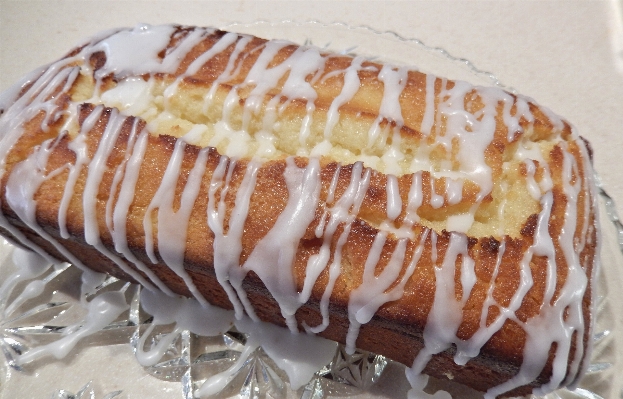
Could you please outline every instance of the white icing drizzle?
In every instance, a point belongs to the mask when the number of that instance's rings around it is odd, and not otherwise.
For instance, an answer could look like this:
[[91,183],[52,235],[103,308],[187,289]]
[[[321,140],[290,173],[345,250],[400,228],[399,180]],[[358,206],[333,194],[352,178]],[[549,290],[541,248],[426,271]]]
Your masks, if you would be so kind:
[[192,280],[191,276],[184,270],[184,258],[189,220],[193,205],[199,193],[202,178],[205,170],[208,154],[208,148],[200,150],[193,168],[189,173],[187,182],[182,191],[179,210],[174,210],[174,200],[186,144],[185,140],[177,140],[170,160],[159,187],[146,211],[143,223],[145,234],[145,245],[147,254],[153,263],[158,262],[154,249],[152,212],[157,209],[158,252],[163,261],[182,279],[194,297],[203,305],[207,305],[207,301],[199,291]]
[[536,166],[533,160],[529,160],[524,161],[526,169],[526,175],[527,173],[526,179],[528,190],[530,194],[535,200],[539,199],[541,195],[541,191],[539,186],[535,179]]
[[[22,123],[35,117],[40,111],[44,111],[48,115],[56,109],[52,95],[62,84],[64,89],[67,89],[69,82],[63,83],[65,79],[71,78],[75,79],[77,75],[71,73],[76,67],[68,67],[70,60],[65,59],[51,65],[33,82],[29,89],[18,98],[12,106],[5,110],[0,119],[0,131],[4,132],[0,139],[0,178],[4,176],[6,169],[6,158],[9,152],[23,134],[23,128]],[[56,261],[47,252],[31,241],[19,230],[10,224],[3,213],[0,217],[0,226],[6,230],[23,245],[32,249],[52,263]],[[14,96],[14,90],[10,90],[8,94],[2,96],[3,100]],[[22,86],[31,81],[34,77],[30,75],[24,79]]]
[[[516,153],[515,158],[526,163],[527,170],[528,174],[527,179],[528,185],[528,189],[531,195],[536,196],[538,195],[537,200],[541,198],[542,194],[552,189],[553,184],[548,164],[545,160],[540,148],[537,143],[527,142],[520,142]],[[543,172],[539,182],[535,181],[534,176],[539,169]],[[533,166],[528,165],[532,162]]]
[[[199,389],[194,392],[194,397],[200,398],[201,397],[209,397],[214,396],[223,390],[233,379],[235,377],[238,370],[243,367],[253,353],[259,346],[259,342],[255,341],[247,342],[235,363],[223,372],[211,376],[206,379]],[[261,323],[259,320],[255,323]]]
[[[48,270],[53,265],[35,252],[28,251],[20,248],[14,248],[12,255],[12,261],[18,268],[14,273],[4,279],[0,288],[0,304],[4,305],[11,294],[16,285],[23,281],[26,281],[40,276]],[[7,316],[9,312],[5,310],[4,314]]]
[[311,380],[315,373],[330,362],[335,354],[337,343],[306,333],[292,334],[286,329],[270,324],[262,322],[257,323],[247,319],[236,320],[235,326],[238,330],[249,335],[249,341],[260,344],[267,355],[288,375],[291,388],[297,390]]
[[[208,225],[215,235],[214,242],[214,264],[217,280],[226,291],[230,301],[233,305],[238,319],[242,318],[243,302],[247,312],[252,319],[257,319],[250,305],[246,304],[246,296],[241,288],[234,284],[241,283],[244,277],[243,272],[240,267],[240,256],[242,252],[242,236],[246,219],[248,214],[250,199],[255,187],[256,177],[260,164],[253,161],[248,163],[244,177],[236,193],[235,206],[229,221],[229,227],[226,235],[224,230],[225,207],[225,201],[232,175],[236,166],[236,162],[225,157],[221,157],[219,164],[212,176],[209,192],[209,200],[207,214],[207,221]],[[215,199],[216,191],[221,188],[220,199],[217,205]],[[242,298],[238,298],[236,292],[240,293]],[[235,283],[229,282],[232,277]],[[225,181],[222,180],[226,173]]]
[[430,179],[430,205],[435,209],[441,208],[444,204],[445,200],[443,195],[439,194],[435,191],[435,179],[431,174]]
[[[400,237],[388,263],[380,274],[376,276],[376,267],[387,239],[387,232],[392,230],[390,226],[400,213],[402,206],[395,205],[391,208],[390,203],[397,203],[401,199],[391,198],[398,196],[398,182],[396,176],[388,175],[387,185],[388,203],[387,220],[381,224],[381,230],[376,236],[364,267],[362,284],[351,292],[349,300],[348,311],[350,324],[346,340],[346,353],[353,353],[361,325],[369,322],[383,304],[400,299],[404,292],[404,288],[407,282],[411,277],[421,256],[425,243],[430,231],[424,229],[419,242],[412,254],[404,275],[398,279],[400,273],[403,269],[409,239],[413,240],[412,227],[418,218],[417,209],[421,206],[423,197],[421,181],[421,172],[413,175],[405,217],[401,223],[401,227],[394,231],[394,235]],[[394,283],[394,287],[389,289]]]
[[437,265],[438,258],[437,253],[437,233],[434,231],[432,231],[431,236],[431,261],[433,265]]
[[236,372],[244,365],[260,345],[266,354],[288,375],[291,388],[296,390],[307,384],[316,372],[331,361],[337,347],[336,343],[308,334],[291,334],[288,330],[262,322],[254,322],[247,318],[243,318],[235,322],[236,328],[240,331],[248,334],[247,342],[239,358],[230,368],[225,371],[209,377],[195,393],[195,397],[210,397],[221,392],[234,377]]
[[[363,163],[355,163],[352,168],[350,183],[346,190],[331,208],[326,209],[322,220],[328,218],[322,236],[323,242],[318,254],[310,257],[307,264],[306,273],[301,299],[306,301],[316,280],[322,271],[328,266],[329,270],[329,281],[326,286],[320,304],[320,308],[323,320],[321,325],[312,328],[306,326],[306,330],[316,333],[323,331],[329,324],[329,302],[336,281],[341,273],[342,249],[346,242],[352,226],[358,214],[370,182],[370,169],[363,170]],[[341,224],[343,229],[339,236],[333,252],[333,261],[329,264],[331,253],[331,245],[337,229]],[[320,237],[317,230],[316,235]],[[336,173],[340,172],[339,168]]]
[[[17,165],[9,177],[6,188],[6,201],[13,210],[24,223],[53,245],[61,254],[78,267],[84,270],[88,269],[83,263],[40,226],[38,224],[36,220],[36,208],[37,202],[34,198],[36,192],[44,181],[57,175],[62,172],[62,168],[53,171],[47,174],[41,168],[42,165],[46,165],[51,151],[58,141],[47,140],[22,162]],[[48,262],[55,263],[59,262],[47,255]],[[37,253],[41,254],[41,249]]]
[[19,101],[20,93],[31,84],[36,83],[46,70],[49,65],[44,65],[32,71],[23,77],[17,82],[4,91],[0,93],[0,116],[6,110],[12,106],[15,102]]
[[447,177],[445,180],[445,186],[447,201],[449,205],[454,205],[459,203],[462,199],[463,180],[459,179],[454,179]]
[[418,208],[422,205],[423,201],[422,182],[422,172],[412,174],[412,180],[408,196],[408,202],[405,216],[401,228],[407,230],[395,235],[400,236],[408,235],[412,234],[411,229],[420,219],[417,213]]
[[[182,331],[186,330],[202,336],[216,336],[229,330],[233,324],[234,318],[233,312],[207,304],[200,304],[195,298],[173,297],[154,291],[142,290],[140,298],[141,304],[145,311],[153,316],[153,321],[146,331],[141,335],[136,343],[135,354],[140,364],[144,366],[153,366],[164,356],[170,345]],[[159,340],[157,344],[145,351],[145,343],[155,327],[162,325],[167,325],[175,323],[172,331]]]
[[400,214],[402,210],[402,198],[401,200],[398,184],[398,178],[394,175],[388,175],[387,178],[386,192],[387,194],[387,216],[390,221],[395,220]]
[[59,212],[58,217],[60,233],[63,238],[70,238],[66,223],[67,213],[71,199],[74,194],[74,189],[82,169],[88,163],[88,151],[86,143],[86,133],[92,130],[99,119],[101,118],[104,107],[98,106],[86,117],[79,133],[68,145],[69,149],[73,151],[76,155],[76,162],[68,165],[69,173],[68,179],[63,191],[63,196],[59,205]]
[[[82,195],[84,218],[85,241],[116,264],[127,274],[142,285],[149,289],[155,289],[152,283],[146,279],[139,273],[127,264],[125,260],[104,246],[101,240],[100,227],[97,218],[97,203],[99,188],[106,170],[106,164],[109,157],[112,152],[123,125],[128,120],[115,109],[110,109],[108,122],[100,140],[97,150],[87,166],[87,175]],[[79,156],[87,156],[86,151],[76,154]],[[84,164],[88,163],[84,160]]]
[[[524,347],[524,360],[518,374],[509,380],[487,391],[485,398],[494,398],[502,393],[531,381],[537,377],[546,361],[552,341],[548,341],[545,337],[551,337],[553,333],[547,331],[552,321],[538,317],[542,323],[528,321],[526,325],[527,341]],[[534,284],[528,264],[534,255],[541,256],[547,256],[548,265],[546,278],[550,286],[552,279],[551,272],[552,256],[554,256],[554,248],[552,240],[547,230],[549,218],[553,202],[553,194],[549,192],[544,195],[542,202],[542,211],[539,215],[533,246],[525,253],[522,265],[522,279],[518,292],[522,292],[521,299]],[[543,302],[544,306],[548,306],[546,294]],[[547,312],[549,318],[554,315]]]
[[[474,269],[474,262],[467,253],[467,238],[464,234],[451,233],[448,245],[441,266],[435,268],[435,279],[436,283],[435,298],[423,334],[425,343],[425,347],[420,353],[413,364],[418,364],[423,357],[435,354],[447,349],[453,343],[457,344],[456,332],[462,320],[462,308],[468,299],[475,280]],[[454,281],[456,262],[461,255],[461,279],[462,293],[460,301],[455,298],[455,286]]]
[[[165,108],[167,108],[169,99],[174,95],[177,90],[178,86],[183,79],[189,76],[196,74],[200,69],[204,65],[216,55],[222,52],[238,40],[239,36],[234,33],[227,33],[207,51],[193,61],[188,67],[185,72],[180,75],[176,78],[175,82],[166,88],[164,93],[165,103]],[[199,43],[193,39],[192,44],[192,48]],[[198,39],[203,39],[203,34],[194,36]],[[186,38],[185,42],[189,40]]]
[[[566,282],[560,297],[555,300],[559,302],[568,310],[569,314],[565,316],[563,312],[559,312],[560,322],[564,324],[564,334],[562,338],[558,335],[557,355],[555,361],[558,365],[554,367],[555,372],[549,383],[537,391],[545,393],[556,388],[563,382],[563,378],[569,378],[566,374],[567,361],[561,364],[571,345],[573,332],[578,332],[575,342],[576,348],[575,358],[571,359],[571,375],[576,374],[582,359],[580,354],[584,352],[584,348],[582,332],[584,331],[584,320],[581,300],[585,289],[588,284],[588,280],[580,265],[579,254],[575,249],[575,240],[578,206],[578,197],[582,188],[582,182],[579,178],[577,161],[567,151],[563,151],[563,190],[567,199],[564,224],[558,239],[561,249],[569,268]],[[561,147],[566,149],[568,143],[562,142]],[[575,183],[572,182],[573,175],[577,176]]]
[[[408,69],[404,67],[396,69],[390,65],[386,64],[382,68],[378,75],[379,81],[383,82],[384,88],[378,116],[369,131],[367,148],[373,147],[381,133],[389,131],[381,128],[381,122],[384,120],[394,125],[391,129],[393,133],[392,148],[384,159],[389,173],[395,173],[400,174],[401,169],[397,164],[396,158],[400,158],[401,151],[399,149],[400,137],[399,133],[404,123],[401,110],[400,100],[400,96],[403,91],[408,79]],[[382,142],[387,142],[386,137]]]
[[[246,101],[245,108],[250,101],[250,106],[256,114],[265,94],[277,85],[278,81],[288,72],[288,75],[279,95],[273,98],[272,102],[277,101],[284,96],[288,101],[281,106],[283,110],[293,99],[306,99],[308,108],[306,118],[310,118],[314,108],[313,104],[318,95],[309,82],[306,81],[306,77],[322,69],[325,60],[320,54],[317,48],[298,47],[283,63],[268,70],[264,64],[256,62],[247,77],[245,83],[256,85]],[[267,55],[271,61],[274,50],[267,45],[267,49],[261,53],[260,59]],[[269,104],[266,111],[269,116],[272,107],[274,110],[274,105]],[[310,120],[303,122],[303,128],[309,128]],[[265,117],[264,126],[270,122],[271,118]],[[291,43],[282,43],[276,42],[280,45],[278,49]],[[303,135],[309,132],[302,132]]]
[[159,325],[165,325],[176,323],[181,329],[190,331],[198,335],[207,336],[215,336],[224,333],[233,325],[234,319],[233,312],[210,305],[203,305],[193,298],[187,298],[178,296],[170,297],[157,291],[142,290],[140,296],[141,305],[145,311],[154,317],[152,324]]
[[[139,119],[134,119],[130,135],[128,139],[127,149],[124,155],[123,161],[116,167],[108,199],[106,205],[106,225],[109,231],[114,232],[113,218],[113,214],[117,207],[118,206],[113,206],[114,202],[114,198],[118,191],[119,186],[122,181],[126,166],[133,153],[134,148],[137,138],[137,126],[139,122]],[[131,190],[127,190],[119,193],[122,197],[128,197],[127,192]],[[121,223],[123,231],[125,234],[125,223]],[[134,194],[134,190],[132,189],[130,194]]]
[[259,112],[265,96],[269,90],[276,86],[279,80],[289,68],[287,62],[282,63],[274,67],[269,69],[268,66],[273,60],[279,51],[292,43],[276,40],[278,41],[271,41],[266,43],[264,49],[248,73],[246,78],[244,84],[248,85],[250,84],[255,86],[249,95],[245,102],[243,120],[243,130],[248,131],[251,114],[256,114]]
[[368,323],[383,304],[400,299],[403,295],[405,286],[415,270],[422,253],[429,230],[425,230],[412,255],[405,273],[394,287],[390,289],[391,285],[395,283],[403,266],[408,241],[405,237],[399,240],[388,263],[379,275],[375,277],[375,267],[378,262],[380,254],[387,237],[385,233],[380,233],[376,236],[371,253],[366,261],[362,284],[351,293],[349,301],[349,329],[346,341],[346,353],[354,353],[357,336],[361,325]]
[[[515,139],[515,135],[520,135],[525,132],[520,123],[521,118],[533,123],[534,118],[530,112],[528,100],[520,96],[512,95],[506,92],[491,88],[479,87],[479,93],[491,98],[495,98],[497,101],[502,103],[502,117],[507,129],[507,137],[508,142],[513,142]],[[512,112],[514,106],[515,110],[514,115]]]
[[123,291],[109,291],[101,294],[94,298],[88,305],[88,312],[83,324],[79,324],[66,327],[70,333],[51,343],[35,347],[20,355],[16,359],[16,364],[21,365],[28,363],[47,356],[52,356],[58,359],[64,358],[76,345],[82,339],[94,333],[99,331],[117,319],[123,312],[129,308]]
[[[337,343],[307,334],[292,334],[287,330],[273,325],[244,318],[234,322],[234,312],[209,305],[205,306],[193,298],[171,297],[158,291],[142,290],[140,296],[141,305],[144,311],[153,316],[152,323],[142,335],[137,335],[135,345],[135,356],[142,366],[152,366],[160,361],[172,342],[185,330],[204,336],[217,336],[226,332],[235,324],[236,328],[249,336],[241,357],[244,361],[261,344],[266,354],[288,375],[291,387],[296,390],[306,384],[318,370],[330,362],[335,354]],[[127,284],[120,291],[95,293],[93,300],[84,303],[87,313],[83,321],[66,327],[59,339],[51,343],[32,348],[17,357],[16,364],[23,365],[48,356],[60,359],[72,351],[80,340],[105,328],[129,308],[124,295]],[[0,300],[4,303],[19,282],[31,280],[4,311],[8,316],[28,299],[38,296],[49,282],[69,267],[68,263],[59,265],[43,279],[37,279],[49,270],[52,265],[43,258],[32,252],[16,248],[12,254],[17,270],[6,279],[0,289]],[[174,324],[172,331],[159,340],[157,344],[146,350],[145,345],[155,327]],[[95,286],[101,284],[100,274],[90,272],[83,275],[81,292],[91,292]],[[211,388],[216,393],[214,381],[227,381],[230,376],[227,371],[212,377],[195,394],[198,398]]]
[[549,108],[544,106],[540,106],[540,110],[544,113],[547,118],[552,125],[555,130],[559,132],[563,130],[564,128],[564,123],[560,117],[550,109]]
[[311,152],[312,157],[324,155],[331,146],[329,141],[332,135],[333,130],[339,121],[339,108],[353,98],[360,86],[360,80],[357,72],[362,69],[362,65],[365,59],[362,57],[355,57],[348,68],[344,72],[344,79],[342,88],[340,93],[332,102],[327,113],[327,121],[324,130],[324,139],[321,143],[317,144]]
[[446,230],[451,231],[462,233],[467,233],[472,226],[474,222],[474,216],[472,212],[467,212],[467,213],[452,215],[448,217],[446,226]]
[[43,275],[53,264],[34,252],[27,251],[20,248],[14,248],[12,255],[13,263],[19,268],[12,274],[4,279],[0,288],[0,302],[3,306],[4,310],[3,314],[5,318],[7,317],[24,302],[28,299],[34,297],[39,294],[25,294],[29,291],[38,290],[32,285],[40,283],[40,280],[35,280],[28,285],[11,303],[7,304],[7,301],[15,288],[20,282],[31,280]]
[[[232,53],[229,58],[226,68],[215,80],[211,86],[204,100],[203,109],[204,114],[206,114],[210,104],[211,104],[215,93],[220,84],[229,80],[238,75],[242,63],[236,64],[242,51],[244,50],[252,38],[248,36],[241,36],[237,42]],[[237,64],[239,68],[235,68]]]
[[[516,295],[511,301],[509,306],[505,308],[500,306],[495,300],[493,296],[496,281],[505,251],[506,243],[503,242],[499,244],[497,257],[495,265],[487,292],[487,296],[483,304],[479,328],[473,336],[468,340],[461,343],[461,350],[458,351],[455,358],[458,364],[466,364],[468,360],[478,355],[482,347],[502,326],[505,321],[514,314],[521,304],[521,298]],[[487,325],[487,319],[491,305],[497,307],[500,312],[497,318]]]
[[[10,303],[6,307],[4,311],[4,317],[9,316],[23,304],[27,301],[40,295],[44,290],[46,284],[52,280],[69,267],[69,264],[62,264],[62,266],[57,268],[43,279],[34,279],[28,283],[19,295]],[[53,265],[48,264],[48,267]]]
[[[138,341],[137,356],[142,364],[156,364],[166,346],[185,328],[215,335],[232,324],[232,313],[213,309],[197,288],[184,267],[187,234],[194,203],[201,194],[208,197],[206,223],[214,238],[214,270],[233,307],[237,328],[250,334],[249,342],[236,365],[222,375],[211,378],[196,394],[204,395],[223,385],[259,344],[286,370],[293,386],[301,386],[326,361],[335,344],[317,343],[307,334],[278,335],[274,327],[262,327],[242,285],[247,272],[254,271],[277,302],[291,332],[299,332],[296,311],[309,300],[319,276],[326,270],[329,278],[319,303],[323,322],[316,327],[304,326],[308,332],[322,332],[329,324],[329,303],[342,267],[342,252],[357,218],[370,184],[371,172],[361,161],[383,165],[386,173],[386,219],[380,223],[363,267],[362,284],[351,291],[348,308],[350,325],[346,339],[347,351],[353,352],[361,325],[370,321],[380,306],[400,298],[424,251],[430,245],[435,277],[434,301],[423,333],[425,345],[406,374],[413,387],[409,397],[431,397],[422,392],[428,378],[420,374],[432,356],[456,345],[455,363],[461,364],[478,355],[484,344],[510,319],[526,331],[523,362],[517,375],[486,393],[488,399],[533,381],[543,369],[553,342],[557,344],[551,379],[534,393],[542,394],[574,380],[582,369],[584,320],[582,301],[588,280],[578,260],[591,228],[588,217],[595,190],[580,178],[580,166],[561,137],[556,140],[563,154],[562,189],[566,201],[565,220],[560,237],[551,237],[548,227],[554,203],[552,176],[540,146],[525,139],[535,118],[530,112],[531,100],[492,89],[441,79],[441,89],[435,93],[436,76],[426,75],[425,108],[419,128],[424,138],[410,164],[412,179],[405,207],[399,185],[406,157],[401,150],[403,119],[400,99],[410,77],[408,68],[364,66],[364,57],[355,57],[345,69],[323,73],[328,55],[313,47],[297,47],[284,61],[274,65],[275,56],[291,43],[271,40],[250,51],[261,52],[245,77],[229,91],[223,104],[221,120],[212,124],[211,147],[226,143],[225,153],[205,184],[211,149],[201,149],[182,189],[179,207],[173,205],[188,142],[198,142],[209,126],[196,124],[178,141],[143,221],[147,257],[155,264],[160,259],[182,279],[195,299],[179,299],[129,248],[126,223],[133,201],[151,128],[176,118],[170,107],[182,81],[198,73],[207,62],[234,46],[224,71],[214,79],[203,100],[203,110],[206,115],[218,88],[242,73],[242,52],[253,38],[227,32],[182,71],[177,71],[187,55],[215,30],[142,25],[97,36],[73,55],[34,72],[0,96],[0,179],[6,176],[6,157],[24,133],[23,123],[42,113],[41,131],[46,132],[62,117],[66,117],[59,139],[44,141],[14,167],[7,180],[6,201],[23,223],[49,242],[64,258],[84,268],[78,259],[37,224],[37,191],[44,182],[67,171],[67,178],[58,212],[60,236],[69,239],[67,216],[80,177],[86,175],[82,198],[85,240],[146,288],[141,299],[157,316],[147,332]],[[512,161],[525,165],[527,191],[541,206],[533,241],[520,262],[520,284],[505,308],[494,300],[493,291],[507,246],[504,236],[498,244],[496,264],[481,312],[480,327],[468,341],[457,338],[465,305],[476,283],[474,259],[470,258],[467,235],[479,205],[493,190],[493,172],[484,155],[493,140],[499,111],[506,129],[505,142],[519,141]],[[242,241],[250,204],[264,159],[276,155],[277,117],[295,100],[305,100],[305,113],[298,134],[297,156],[309,156],[304,167],[293,157],[286,158],[283,178],[289,195],[280,215],[241,265]],[[321,157],[331,153],[333,132],[340,121],[340,108],[358,95],[361,70],[376,71],[384,89],[377,117],[368,130],[367,144],[353,165],[349,185],[338,197],[338,180],[345,167],[337,165],[325,199],[321,199]],[[33,349],[18,358],[19,365],[47,355],[64,356],[79,339],[110,323],[128,308],[122,293],[105,293],[85,304],[89,310],[88,321],[54,344]],[[415,230],[423,200],[422,172],[430,172],[430,207],[461,204],[466,178],[479,186],[477,200],[467,213],[449,215],[445,224],[450,233],[442,236],[430,229]],[[70,92],[81,71],[95,77],[94,104],[114,104],[124,111],[97,106],[76,129],[80,109],[74,103],[63,109],[56,99]],[[534,255],[546,258],[546,285],[541,313],[525,321],[519,320],[516,313],[534,282],[529,265]],[[309,152],[308,145],[318,95],[313,84],[342,75],[341,90],[328,107],[322,138]],[[153,87],[152,74],[175,74],[173,83],[164,89],[164,111],[143,130],[125,115],[147,113]],[[322,244],[307,262],[303,286],[299,293],[292,271],[299,245],[318,213],[323,215],[313,231]],[[125,125],[130,131],[122,162],[116,167],[105,207],[105,226],[97,221],[101,204],[98,195],[110,157]],[[48,171],[48,157],[73,128],[79,132],[67,143],[77,160]],[[283,358],[291,358],[292,348],[301,344],[317,357],[300,375]],[[1,215],[0,226],[50,263],[55,261]],[[146,352],[145,341],[155,326],[176,323],[172,333]],[[47,266],[34,266],[4,283],[0,292],[10,292],[13,283],[42,274]],[[89,155],[88,135],[104,119],[108,120],[94,155]],[[29,285],[10,310],[40,292],[46,281]],[[539,108],[559,135],[567,124],[546,108]],[[205,330],[192,315],[205,312],[222,321]],[[104,51],[107,62],[96,71],[91,71],[90,57]],[[84,273],[85,292],[94,290],[102,276]],[[431,151],[440,145],[453,158],[433,163]],[[242,129],[232,129],[232,112],[242,104]],[[389,238],[396,244],[382,271],[375,272],[388,247]],[[109,230],[116,251],[106,248],[101,239],[103,227]],[[118,86],[102,93],[104,77],[114,75]],[[461,299],[455,298],[456,263],[460,264]],[[556,293],[558,267],[567,267],[565,282]],[[253,118],[264,112],[258,133],[250,132]],[[440,238],[448,242],[439,265],[437,244]],[[235,195],[234,206],[226,220],[226,196]],[[582,174],[588,180],[592,171],[584,159]],[[575,130],[570,137],[588,156]],[[579,196],[586,183],[590,192],[579,205]],[[490,308],[498,308],[499,314],[487,324]],[[370,153],[376,145],[386,148],[381,156]],[[434,192],[445,177],[445,195]],[[568,358],[575,331],[575,358]],[[257,153],[249,155],[252,139],[257,143]],[[564,258],[564,265],[557,264],[557,249]],[[501,221],[504,215],[504,202],[497,211]],[[478,102],[477,112],[468,111],[471,103]],[[584,220],[578,223],[579,207],[583,208]],[[152,230],[157,215],[157,238]],[[240,94],[244,88],[247,98],[241,101]]]
[[99,286],[100,286],[106,281],[107,275],[103,273],[96,272],[89,269],[82,270],[81,281],[81,292],[80,297],[81,303],[83,307],[88,308],[87,296],[94,294]]
[[[288,191],[288,202],[272,228],[260,242],[258,242],[243,266],[244,271],[254,271],[262,280],[273,297],[278,302],[288,327],[294,332],[299,331],[294,315],[301,304],[297,294],[292,271],[292,267],[299,243],[305,232],[307,227],[313,220],[319,198],[320,188],[320,165],[318,159],[312,157],[305,169],[300,169],[294,162],[294,158],[288,158],[284,175]],[[240,286],[241,282],[234,283]],[[272,264],[272,267],[265,267]]]
[[[109,119],[95,154],[88,164],[87,170],[88,172],[85,184],[83,198],[85,239],[87,243],[96,246],[101,246],[100,233],[96,210],[98,197],[98,191],[105,172],[105,165],[114,148],[116,142],[122,129],[122,126],[127,120],[125,116],[120,115],[118,109],[111,109],[109,113]],[[88,156],[85,149],[84,153],[77,155],[85,157]]]
[[[582,238],[581,243],[576,249],[580,254],[584,249],[585,243],[591,243],[595,245],[595,250],[593,258],[593,271],[594,275],[599,275],[601,266],[601,258],[600,258],[602,242],[599,209],[597,202],[599,197],[595,180],[588,177],[595,177],[590,160],[589,150],[585,144],[579,137],[574,127],[571,128],[576,138],[575,142],[578,146],[583,157],[582,166],[584,176],[587,180],[583,183],[589,195],[585,194],[584,203],[584,225],[582,231]],[[578,370],[575,376],[569,376],[565,383],[569,381],[572,388],[577,387],[581,378],[588,369],[590,362],[590,358],[585,358],[579,366]],[[591,315],[597,315],[597,297],[596,290],[592,288],[591,295]],[[589,340],[585,349],[586,353],[592,353],[593,345],[593,340]],[[588,336],[593,337],[594,328],[592,324],[588,326],[589,330]],[[589,218],[592,209],[594,216],[593,224]],[[592,234],[595,234],[594,241],[593,240]]]
[[[132,131],[131,136],[128,141],[128,149],[123,163],[117,168],[111,189],[111,193],[107,205],[107,225],[112,237],[115,248],[126,259],[136,266],[140,271],[147,275],[153,284],[160,290],[168,295],[173,296],[173,292],[159,279],[151,269],[138,259],[128,246],[127,225],[128,214],[135,194],[136,185],[139,177],[139,171],[146,150],[148,135],[147,130],[143,130],[136,136],[136,125],[134,125]],[[116,185],[117,179],[121,179],[117,201],[113,207],[113,196],[116,191]],[[111,214],[109,208],[113,208]]]
[[433,126],[435,117],[435,90],[434,85],[436,80],[436,76],[432,74],[426,74],[426,106],[425,111],[421,125],[420,129],[421,133],[427,136],[431,134],[431,130]]
[[96,72],[96,78],[101,78],[111,73],[121,77],[142,75],[157,72],[167,72],[172,73],[177,67],[176,63],[180,62],[179,54],[173,54],[169,53],[168,62],[161,61],[158,55],[169,43],[171,36],[175,30],[175,26],[165,25],[156,26],[138,25],[132,30],[122,30],[102,40],[90,49],[91,54],[102,50],[106,56],[106,64]]
[[156,365],[159,361],[169,349],[174,340],[182,333],[183,329],[176,325],[172,332],[163,337],[147,351],[144,349],[147,338],[151,335],[153,331],[159,324],[158,322],[154,321],[146,330],[142,336],[140,336],[136,344],[135,355],[136,359],[142,366],[147,367]]

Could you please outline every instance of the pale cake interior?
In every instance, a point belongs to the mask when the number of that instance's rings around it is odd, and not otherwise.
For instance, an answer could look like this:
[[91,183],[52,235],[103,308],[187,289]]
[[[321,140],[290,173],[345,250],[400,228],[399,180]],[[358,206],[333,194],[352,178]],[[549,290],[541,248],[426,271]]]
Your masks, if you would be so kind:
[[[72,101],[99,103],[116,108],[124,113],[141,117],[148,123],[147,127],[152,134],[184,137],[189,143],[202,147],[211,146],[227,156],[250,157],[261,155],[263,159],[282,159],[288,156],[310,156],[323,141],[323,130],[326,123],[326,110],[317,108],[314,113],[307,137],[302,141],[299,134],[305,121],[306,105],[302,100],[279,109],[283,102],[278,103],[270,126],[266,126],[266,114],[253,114],[243,130],[243,106],[239,104],[231,108],[228,124],[223,122],[224,103],[231,87],[222,84],[215,90],[198,85],[178,83],[174,95],[167,97],[166,90],[174,83],[173,79],[152,79],[133,78],[117,83],[109,79],[101,87],[99,97],[94,97],[94,79],[83,74],[72,91]],[[493,171],[495,177],[491,197],[475,206],[466,201],[432,210],[425,207],[418,209],[421,224],[440,232],[449,227],[449,218],[474,220],[466,233],[474,237],[494,237],[499,240],[504,236],[517,237],[529,216],[540,212],[540,203],[530,194],[523,158],[517,155],[520,146],[527,151],[548,154],[555,144],[547,140],[531,140],[531,131],[525,131],[521,139],[505,148],[502,167]],[[356,114],[351,117],[341,117],[330,137],[330,145],[322,154],[326,159],[344,164],[362,161],[364,165],[383,173],[390,172],[385,161],[386,154],[392,150],[391,140],[378,139],[371,148],[367,141],[369,131],[374,122],[374,115]],[[401,134],[399,172],[394,174],[403,175],[425,170],[437,178],[459,176],[458,172],[452,171],[452,155],[440,150],[441,146],[421,151],[428,144],[414,135]],[[76,125],[70,135],[79,131]]]

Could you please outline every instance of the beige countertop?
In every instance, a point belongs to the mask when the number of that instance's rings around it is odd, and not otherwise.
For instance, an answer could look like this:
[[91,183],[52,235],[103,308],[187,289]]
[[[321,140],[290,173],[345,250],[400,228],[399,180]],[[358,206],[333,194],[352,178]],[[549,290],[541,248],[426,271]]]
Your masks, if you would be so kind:
[[[83,1],[56,0],[39,1],[0,0],[0,91],[8,87],[23,75],[36,67],[56,59],[77,43],[99,31],[120,26],[131,26],[141,23],[157,24],[168,23],[222,27],[232,22],[275,21],[291,20],[302,22],[312,20],[328,22],[339,21],[353,26],[366,25],[380,31],[390,30],[408,38],[417,38],[430,46],[443,48],[456,57],[469,59],[478,69],[494,73],[501,82],[534,99],[571,121],[592,144],[595,156],[595,165],[605,188],[617,202],[618,213],[623,215],[623,168],[621,162],[623,147],[623,0],[597,1],[377,1],[258,1],[245,0],[225,1]],[[88,354],[81,354],[76,362],[84,361],[86,366],[89,362]],[[55,375],[54,365],[51,370],[41,370],[43,374]],[[136,398],[147,392],[139,390]],[[154,386],[153,390],[169,389]]]

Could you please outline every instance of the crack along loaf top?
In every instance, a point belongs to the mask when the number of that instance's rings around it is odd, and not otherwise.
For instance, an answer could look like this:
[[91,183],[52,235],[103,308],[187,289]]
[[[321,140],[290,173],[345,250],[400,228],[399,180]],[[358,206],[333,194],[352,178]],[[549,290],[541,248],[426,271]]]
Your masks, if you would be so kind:
[[568,122],[526,97],[423,73],[413,67],[395,66],[275,40],[205,28],[145,25],[99,34],[57,61],[38,69],[0,96],[0,149],[1,207],[0,228],[6,237],[45,256],[118,276],[170,295],[181,294],[236,311],[237,316],[272,322],[297,331],[308,331],[345,344],[348,352],[357,347],[383,354],[406,365],[413,395],[426,384],[425,374],[451,379],[486,392],[486,397],[545,392],[576,382],[587,364],[590,345],[592,286],[599,246],[593,175],[588,147]]

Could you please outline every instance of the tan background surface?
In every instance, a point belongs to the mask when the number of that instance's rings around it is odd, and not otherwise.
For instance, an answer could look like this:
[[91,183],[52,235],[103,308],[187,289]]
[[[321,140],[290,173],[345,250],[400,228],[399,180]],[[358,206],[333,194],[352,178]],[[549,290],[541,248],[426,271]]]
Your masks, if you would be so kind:
[[[340,21],[353,25],[368,25],[378,30],[392,30],[406,37],[418,38],[428,45],[442,47],[454,56],[470,59],[479,69],[494,72],[503,83],[531,97],[569,119],[594,146],[595,164],[605,187],[617,201],[619,214],[623,214],[623,22],[623,0],[583,1],[411,1],[249,1],[107,1],[16,1],[0,0],[0,90],[4,90],[22,75],[38,66],[56,59],[81,40],[99,31],[119,26],[133,26],[140,22],[155,24],[173,22],[177,23],[220,27],[232,22],[296,20]],[[115,379],[133,375],[136,364],[127,347],[103,349],[104,353],[80,352],[72,361],[90,376],[102,373],[115,375],[101,392],[111,392],[120,382]],[[127,397],[151,397],[157,392],[165,396],[176,390],[166,383],[150,381],[148,385],[135,384],[136,392],[126,391]],[[49,397],[52,386],[29,387],[32,397]],[[39,370],[54,381],[58,364]],[[76,382],[65,387],[77,391],[87,380],[76,374]],[[102,356],[117,358],[115,362],[99,362]],[[120,376],[114,371],[125,370]]]

